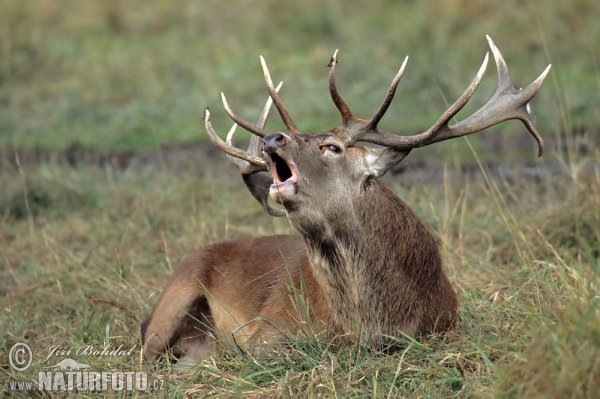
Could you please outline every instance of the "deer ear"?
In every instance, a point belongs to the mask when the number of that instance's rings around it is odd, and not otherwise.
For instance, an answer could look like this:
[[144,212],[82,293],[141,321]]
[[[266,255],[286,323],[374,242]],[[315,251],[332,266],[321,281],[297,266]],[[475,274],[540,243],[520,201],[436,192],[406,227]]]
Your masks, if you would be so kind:
[[366,154],[365,158],[367,167],[366,175],[377,177],[381,177],[392,167],[400,162],[409,154],[411,150],[398,151],[390,148],[366,148]]
[[251,174],[242,174],[243,180],[250,192],[268,214],[272,216],[279,217],[285,216],[285,211],[277,209],[271,208],[268,203],[269,192],[272,181],[271,175],[260,173],[255,173]]

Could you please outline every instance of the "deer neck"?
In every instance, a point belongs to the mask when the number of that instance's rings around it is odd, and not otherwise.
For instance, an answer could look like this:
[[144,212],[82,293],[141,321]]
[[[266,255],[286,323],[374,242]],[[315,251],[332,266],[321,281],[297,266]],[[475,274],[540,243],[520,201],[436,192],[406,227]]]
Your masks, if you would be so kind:
[[406,300],[402,296],[409,295],[414,298],[413,288],[420,286],[426,287],[438,278],[441,271],[441,260],[438,249],[433,237],[411,209],[399,198],[376,179],[369,179],[364,186],[364,190],[351,206],[337,208],[330,213],[321,227],[312,229],[312,233],[303,233],[311,266],[332,312],[332,316],[340,322],[346,331],[365,332],[372,335],[378,332],[397,333],[398,327],[412,335],[417,326],[398,326],[388,317],[395,312],[405,312]]

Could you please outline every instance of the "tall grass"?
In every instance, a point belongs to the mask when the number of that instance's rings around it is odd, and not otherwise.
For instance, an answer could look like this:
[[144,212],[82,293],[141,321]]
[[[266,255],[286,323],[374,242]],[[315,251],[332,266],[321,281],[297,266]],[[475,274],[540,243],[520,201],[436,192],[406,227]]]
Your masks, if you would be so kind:
[[[265,55],[275,79],[285,80],[282,98],[303,130],[321,130],[337,123],[339,118],[326,93],[326,64],[334,49],[340,47],[339,89],[358,115],[367,116],[375,109],[405,54],[411,55],[408,72],[383,127],[392,131],[410,132],[429,127],[472,78],[487,49],[483,34],[490,34],[504,54],[517,85],[530,83],[550,61],[554,69],[533,104],[548,150],[541,162],[511,165],[512,174],[490,169],[486,161],[524,159],[513,123],[504,124],[503,152],[478,145],[477,139],[440,144],[422,151],[446,173],[424,182],[408,174],[386,177],[386,183],[416,211],[438,238],[447,273],[460,296],[460,325],[456,332],[422,341],[399,337],[400,351],[384,355],[359,342],[324,342],[309,336],[296,338],[288,348],[267,348],[260,355],[223,347],[191,377],[173,376],[167,364],[150,365],[137,358],[78,357],[98,370],[144,370],[168,383],[169,391],[139,396],[330,397],[595,397],[600,390],[600,189],[599,152],[592,133],[599,127],[598,2],[444,1],[420,2],[255,2],[71,1],[0,2],[0,148],[7,157],[15,156],[9,147],[37,146],[63,148],[75,140],[88,147],[134,149],[204,138],[199,127],[201,108],[209,104],[217,130],[225,132],[230,124],[220,105],[219,92],[225,90],[237,112],[253,121],[266,96],[256,55]],[[247,192],[232,168],[223,163],[131,168],[126,170],[82,165],[72,168],[51,162],[33,166],[20,162],[14,168],[3,163],[0,169],[0,385],[7,394],[10,381],[34,378],[32,373],[18,373],[8,366],[7,352],[14,342],[28,342],[38,357],[54,345],[73,346],[114,341],[126,347],[140,344],[139,327],[179,259],[197,248],[228,239],[289,232],[287,221],[268,219]],[[465,114],[488,99],[496,80],[491,71]],[[481,159],[476,178],[466,178],[462,168]],[[274,119],[270,128],[282,127]]]
[[[535,178],[504,179],[496,175],[480,181],[448,176],[428,183],[402,183],[402,179],[387,179],[387,183],[415,209],[438,238],[448,274],[460,296],[460,326],[454,333],[422,341],[398,337],[402,349],[392,354],[380,354],[359,342],[323,342],[309,336],[295,340],[290,348],[268,348],[259,354],[221,347],[211,362],[200,364],[193,378],[172,376],[164,364],[156,368],[136,358],[117,360],[87,356],[79,359],[101,370],[143,369],[168,380],[170,394],[307,397],[318,396],[409,396],[594,397],[600,388],[600,331],[599,294],[600,175],[596,167],[581,173],[550,175],[542,170]],[[287,232],[287,223],[266,218],[232,171],[199,177],[193,169],[157,172],[153,169],[125,172],[87,167],[76,170],[49,164],[34,168],[3,172],[0,183],[6,188],[2,198],[0,291],[2,304],[0,345],[7,351],[14,342],[27,341],[39,357],[53,345],[81,346],[110,339],[130,347],[139,343],[139,327],[173,268],[185,254],[210,243],[246,236]],[[4,368],[1,379],[4,390],[10,380],[33,377]],[[26,187],[29,207],[21,206]],[[598,160],[598,154],[580,159]]]

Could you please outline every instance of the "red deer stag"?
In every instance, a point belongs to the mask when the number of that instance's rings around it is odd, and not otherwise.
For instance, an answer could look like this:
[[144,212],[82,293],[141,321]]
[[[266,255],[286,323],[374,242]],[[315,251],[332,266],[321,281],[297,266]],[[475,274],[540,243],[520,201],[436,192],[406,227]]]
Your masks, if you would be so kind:
[[[234,115],[223,95],[224,108],[235,123],[254,134],[247,153],[230,145],[233,128],[225,144],[212,129],[209,109],[204,116],[206,130],[213,143],[234,161],[251,193],[270,215],[287,216],[302,236],[270,236],[212,245],[188,255],[174,271],[152,311],[142,325],[143,354],[147,360],[154,360],[168,349],[184,363],[206,359],[214,351],[217,340],[246,347],[262,343],[281,343],[310,326],[314,332],[361,336],[374,342],[386,342],[385,336],[415,336],[453,328],[457,308],[456,294],[442,270],[442,260],[433,236],[410,208],[377,179],[408,155],[411,149],[478,132],[508,119],[520,119],[537,141],[541,156],[544,143],[535,128],[535,118],[529,105],[549,71],[550,66],[524,90],[514,89],[505,61],[489,37],[489,43],[497,65],[499,82],[496,92],[484,106],[460,123],[450,126],[449,122],[467,103],[481,82],[488,62],[488,54],[475,78],[460,98],[425,132],[412,136],[399,136],[379,129],[378,124],[391,102],[406,66],[407,58],[393,81],[383,102],[372,118],[365,120],[355,117],[336,89],[335,77],[337,50],[330,61],[329,92],[342,117],[342,125],[323,132],[310,134],[300,132],[280,100],[262,56],[261,61],[270,98],[256,126]],[[269,133],[263,129],[272,100],[289,131]],[[283,205],[285,211],[270,208],[267,196]],[[378,144],[376,148],[356,145],[360,142]],[[256,172],[269,171],[272,177]]]

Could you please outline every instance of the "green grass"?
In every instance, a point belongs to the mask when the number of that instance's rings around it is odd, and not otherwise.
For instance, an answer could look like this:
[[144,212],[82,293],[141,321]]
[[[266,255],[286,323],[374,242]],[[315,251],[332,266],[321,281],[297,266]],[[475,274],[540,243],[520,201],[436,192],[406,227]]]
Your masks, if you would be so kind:
[[[580,129],[597,131],[600,126],[598,59],[600,28],[596,22],[600,9],[597,1],[543,2],[511,0],[479,2],[437,0],[428,2],[373,1],[369,2],[307,1],[294,3],[269,1],[229,3],[211,0],[201,2],[131,1],[31,1],[2,1],[0,15],[0,147],[17,146],[65,147],[76,140],[85,146],[105,148],[148,148],[164,142],[187,142],[206,138],[199,131],[202,108],[211,106],[215,128],[224,134],[231,124],[222,108],[219,93],[225,92],[235,110],[245,118],[255,120],[267,96],[257,55],[265,56],[275,80],[286,82],[281,95],[300,128],[309,131],[319,131],[337,124],[339,117],[327,94],[327,64],[336,47],[340,49],[339,83],[341,92],[358,115],[366,118],[374,112],[406,54],[410,56],[408,69],[388,117],[381,123],[390,131],[410,133],[428,128],[454,99],[460,95],[476,73],[488,49],[484,34],[489,34],[503,52],[518,87],[531,83],[550,62],[554,65],[548,82],[534,102],[541,131],[548,135]],[[463,116],[487,100],[497,82],[492,64],[484,83]],[[277,120],[269,125],[271,129],[283,127]]]
[[[258,357],[222,347],[212,362],[199,365],[195,377],[175,377],[165,368],[142,364],[137,356],[120,359],[85,356],[77,358],[99,370],[145,370],[168,382],[170,396],[192,394],[255,397],[371,396],[384,397],[593,397],[600,388],[600,277],[600,178],[597,172],[555,176],[543,173],[535,179],[468,181],[449,177],[429,183],[399,185],[395,178],[386,182],[417,211],[440,241],[447,273],[460,294],[460,326],[455,333],[419,342],[401,338],[401,350],[391,355],[378,354],[359,342],[325,342],[302,337],[289,348],[270,349]],[[214,170],[201,178],[192,168],[158,171],[152,168],[124,172],[83,166],[76,170],[47,163],[34,169],[5,170],[0,176],[3,193],[0,199],[1,223],[0,322],[3,326],[0,342],[5,354],[14,342],[29,342],[37,356],[44,356],[52,345],[79,347],[111,340],[128,348],[139,343],[139,325],[150,310],[173,267],[186,254],[202,246],[229,239],[288,231],[286,221],[267,219],[231,168],[214,178]],[[0,386],[8,390],[8,381],[33,377],[11,370],[3,354]],[[598,162],[597,152],[579,162]],[[23,205],[26,189],[28,201]]]

